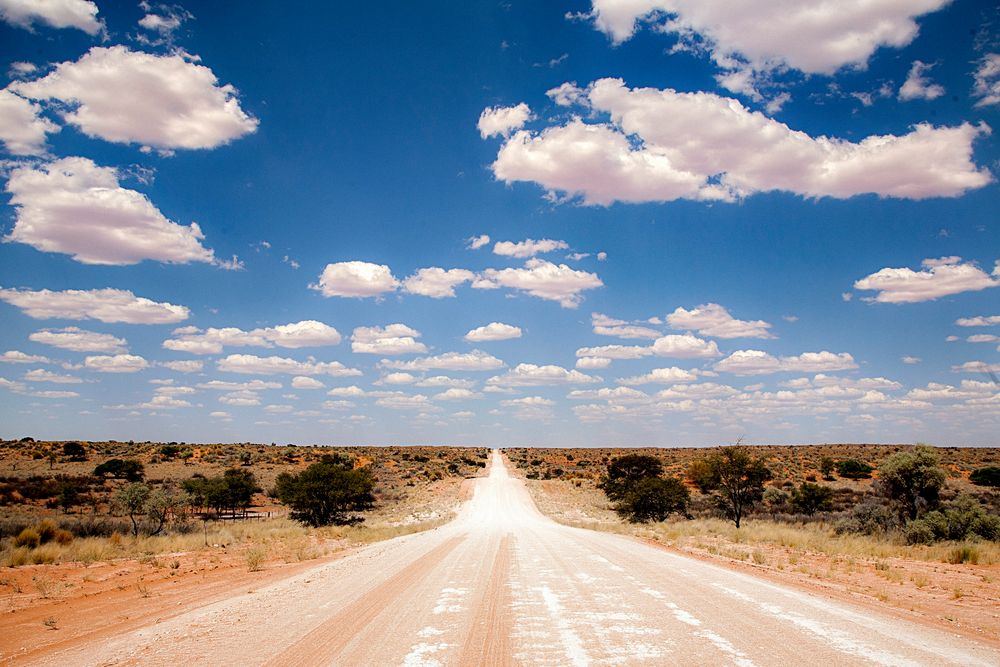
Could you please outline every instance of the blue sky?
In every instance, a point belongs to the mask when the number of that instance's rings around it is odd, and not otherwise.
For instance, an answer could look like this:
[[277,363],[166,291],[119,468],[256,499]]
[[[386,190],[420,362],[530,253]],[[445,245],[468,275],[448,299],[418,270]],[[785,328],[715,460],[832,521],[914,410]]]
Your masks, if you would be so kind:
[[1000,228],[997,223],[1000,104],[1000,15],[993,3],[957,0],[850,2],[700,2],[673,0],[441,5],[319,6],[292,12],[285,3],[159,5],[62,0],[37,8],[0,0],[0,51],[7,80],[0,94],[2,243],[0,253],[0,437],[377,444],[465,444],[557,446],[710,445],[743,437],[750,442],[931,442],[943,445],[995,445],[1000,426]]

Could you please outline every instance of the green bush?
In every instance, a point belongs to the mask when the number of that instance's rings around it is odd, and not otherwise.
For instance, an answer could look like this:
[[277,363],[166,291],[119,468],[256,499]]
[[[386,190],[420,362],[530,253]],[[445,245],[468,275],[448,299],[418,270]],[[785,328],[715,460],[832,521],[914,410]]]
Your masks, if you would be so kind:
[[348,513],[371,509],[374,503],[373,489],[374,481],[368,468],[353,469],[351,461],[324,455],[320,462],[311,465],[300,474],[280,473],[276,479],[275,494],[280,501],[292,508],[291,518],[314,527],[334,524],[343,525],[364,521],[359,517],[353,516]]
[[854,506],[849,516],[838,523],[836,529],[837,534],[854,533],[868,535],[881,535],[891,532],[900,526],[897,515],[888,507],[868,499]]
[[969,478],[971,483],[981,486],[996,487],[1000,487],[1000,467],[994,466],[989,466],[975,470],[971,473]]
[[871,465],[856,459],[846,459],[836,463],[836,467],[838,475],[844,478],[851,479],[865,479],[870,478],[874,469]]
[[792,493],[791,504],[796,511],[811,516],[820,511],[828,511],[832,509],[833,489],[815,483],[805,482]]
[[643,523],[653,521],[663,521],[672,513],[686,513],[689,494],[687,487],[678,479],[672,478],[647,477],[632,484],[617,503],[614,509],[620,516],[633,523]]
[[36,548],[41,542],[41,538],[36,530],[29,528],[25,528],[14,538],[14,547],[21,547]]
[[991,514],[975,499],[970,496],[961,496],[949,507],[941,510],[929,512],[919,519],[910,522],[906,527],[905,534],[908,542],[912,544],[925,543],[947,540],[961,541],[971,539],[1000,540],[1000,516]]
[[607,473],[598,486],[605,492],[609,499],[617,501],[622,499],[630,490],[633,485],[647,478],[659,478],[663,471],[663,463],[654,456],[633,454],[615,458],[608,464]]
[[925,511],[935,509],[940,502],[940,492],[944,488],[947,476],[945,470],[939,466],[937,453],[932,447],[925,445],[918,445],[910,451],[899,452],[887,457],[879,467],[880,475],[875,488],[883,495],[897,503],[902,519],[915,520]]

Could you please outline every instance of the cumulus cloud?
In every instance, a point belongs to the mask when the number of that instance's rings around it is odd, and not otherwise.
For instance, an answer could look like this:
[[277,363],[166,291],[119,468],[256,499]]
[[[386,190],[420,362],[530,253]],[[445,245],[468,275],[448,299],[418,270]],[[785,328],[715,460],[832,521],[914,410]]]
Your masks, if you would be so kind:
[[118,353],[126,351],[127,341],[109,334],[84,330],[76,327],[69,327],[61,329],[44,329],[30,334],[28,339],[35,342],[59,348],[77,352],[95,352]]
[[383,360],[379,363],[384,367],[403,370],[426,371],[431,370],[478,371],[493,370],[504,367],[503,361],[481,350],[474,350],[469,352],[448,352],[440,355],[420,358],[405,362],[399,361]]
[[128,354],[118,354],[116,355],[104,355],[86,356],[84,363],[84,367],[89,370],[105,373],[133,373],[141,371],[149,367],[147,360],[140,356]]
[[653,347],[614,345],[606,345],[608,346],[586,347],[577,349],[576,356],[582,358],[603,358],[617,360],[626,360],[639,359],[653,354]]
[[652,345],[652,351],[656,356],[685,359],[690,358],[708,358],[721,356],[717,343],[699,338],[690,334],[670,335],[659,337]]
[[489,235],[484,234],[482,235],[476,236],[466,239],[466,248],[470,250],[477,250],[489,244],[491,240]]
[[455,388],[453,387],[434,395],[432,400],[449,401],[472,400],[482,398],[482,394],[463,388]]
[[428,397],[421,394],[411,395],[400,393],[395,393],[391,395],[381,397],[376,400],[376,405],[386,408],[396,410],[427,410],[433,407]]
[[249,391],[255,392],[272,389],[281,389],[283,385],[279,382],[267,381],[256,379],[248,382],[235,382],[214,380],[198,384],[197,388],[202,389],[216,391],[232,392]]
[[87,158],[71,157],[36,166],[26,165],[12,170],[6,188],[16,212],[15,226],[5,240],[27,244],[41,251],[68,254],[81,263],[107,265],[131,265],[146,259],[169,263],[213,262],[213,252],[200,244],[204,236],[197,222],[185,227],[167,219],[143,193],[121,187],[116,169],[99,166]]
[[575,370],[570,370],[554,365],[540,365],[521,363],[503,375],[491,377],[486,383],[491,386],[502,387],[512,387],[535,386],[563,384],[585,384],[599,382],[600,378],[588,375]]
[[649,399],[648,395],[641,391],[626,387],[609,388],[605,387],[594,390],[575,390],[570,392],[566,397],[571,400],[590,400],[627,401],[644,401]]
[[320,275],[318,283],[310,286],[328,297],[378,297],[385,293],[395,291],[399,284],[388,266],[360,261],[348,261],[328,264]]
[[318,362],[311,359],[304,362],[277,356],[261,357],[253,355],[233,354],[217,361],[217,367],[219,371],[235,373],[267,375],[282,374],[311,376],[316,375],[326,375],[338,377],[363,375],[360,370],[346,367],[339,362]]
[[603,369],[609,367],[612,362],[612,359],[604,357],[582,357],[577,359],[575,366],[579,369],[590,370]]
[[213,328],[202,330],[196,327],[184,327],[173,332],[175,337],[164,341],[162,345],[165,349],[196,354],[220,354],[225,347],[260,347],[269,348],[275,346],[292,349],[336,345],[341,342],[341,336],[336,329],[326,324],[313,320],[306,320],[295,323],[246,331],[235,327]]
[[78,384],[84,381],[76,376],[63,375],[42,369],[35,369],[25,373],[24,380],[32,382],[48,382],[60,384]]
[[761,320],[747,321],[734,318],[723,306],[713,303],[706,303],[689,310],[679,307],[665,317],[667,322],[673,329],[692,330],[703,335],[726,339],[735,338],[774,338],[768,331],[772,324]]
[[504,287],[520,290],[539,298],[556,301],[564,308],[576,308],[582,300],[581,292],[603,286],[603,283],[596,274],[575,270],[564,264],[557,265],[541,259],[535,258],[527,261],[524,268],[485,269],[471,286],[478,289],[493,289]]
[[989,53],[979,61],[979,66],[974,74],[974,85],[973,94],[980,99],[975,103],[977,107],[1000,104],[1000,53]]
[[455,297],[455,288],[463,283],[472,281],[476,276],[473,272],[463,269],[453,269],[447,270],[437,267],[421,268],[403,281],[403,288],[406,292],[434,298]]
[[356,353],[394,355],[424,353],[428,350],[425,345],[415,340],[422,335],[417,331],[403,324],[389,324],[385,327],[357,327],[352,334],[352,351]]
[[901,48],[911,43],[918,33],[916,17],[935,11],[948,4],[949,0],[820,0],[804,3],[794,0],[778,0],[747,5],[737,9],[729,0],[593,0],[593,16],[596,27],[610,36],[616,44],[629,40],[641,23],[652,22],[658,31],[675,35],[681,40],[682,48],[707,48],[716,63],[732,74],[746,69],[761,72],[790,68],[813,74],[831,74],[845,66],[864,67],[874,52],[881,47]]
[[519,338],[523,335],[520,327],[498,322],[492,322],[486,325],[472,329],[464,337],[464,339],[471,342],[484,342],[505,340]]
[[203,362],[199,360],[180,360],[176,361],[158,362],[159,367],[160,366],[176,372],[187,373],[197,373],[203,371]]
[[298,389],[312,390],[325,388],[325,385],[320,381],[310,377],[302,376],[297,376],[292,379],[291,384],[292,387]]
[[991,276],[973,262],[961,262],[959,257],[947,257],[938,259],[927,259],[922,262],[922,269],[917,271],[907,268],[884,268],[854,283],[854,289],[878,291],[876,295],[865,300],[886,303],[912,303],[934,300],[942,297],[970,291],[978,291],[1000,285],[1000,261]]
[[695,381],[700,373],[696,370],[687,370],[676,367],[670,367],[666,368],[656,368],[643,375],[637,376],[618,378],[616,382],[623,385],[662,384],[672,384]]
[[31,30],[34,24],[41,23],[54,28],[75,28],[95,36],[104,30],[103,23],[97,19],[98,7],[92,0],[0,0],[0,17],[10,25]]
[[803,353],[797,356],[775,357],[763,351],[755,350],[738,350],[714,365],[715,371],[731,373],[737,375],[756,375],[780,372],[824,372],[855,369],[857,365],[850,353],[834,353],[826,351]]
[[470,389],[476,384],[471,380],[448,377],[439,375],[428,377],[416,382],[416,386],[421,387],[452,387]]
[[967,318],[960,318],[955,323],[956,325],[964,327],[976,327],[1000,325],[1000,315],[993,316],[979,316]]
[[77,61],[60,63],[49,75],[35,81],[11,83],[10,88],[19,94],[35,100],[55,99],[61,104],[55,106],[66,122],[78,126],[86,135],[118,143],[136,143],[163,151],[214,148],[256,130],[258,121],[241,109],[233,85],[220,85],[213,71],[180,51],[163,56],[133,51],[121,45],[110,47],[95,47]]
[[992,182],[992,174],[972,162],[973,141],[989,132],[988,126],[965,123],[954,128],[918,124],[906,135],[874,135],[857,142],[823,136],[814,137],[745,107],[739,101],[706,92],[683,93],[672,89],[627,88],[621,79],[595,80],[588,93],[593,110],[609,115],[610,122],[586,123],[579,118],[535,132],[517,131],[503,144],[492,167],[495,177],[509,184],[519,181],[536,182],[555,196],[580,197],[588,205],[609,205],[614,202],[646,202],[684,199],[729,201],[761,192],[784,191],[807,197],[845,198],[871,193],[886,197],[917,199],[957,196]]
[[575,82],[565,82],[559,86],[546,91],[546,96],[550,98],[556,105],[566,107],[588,104],[587,100],[586,91],[577,86]]
[[0,92],[0,140],[10,154],[21,156],[32,156],[46,154],[46,134],[58,131],[58,126],[40,115],[41,107],[3,88]]
[[933,64],[927,64],[918,60],[913,62],[912,66],[904,83],[899,90],[898,97],[901,101],[908,101],[919,99],[930,101],[942,96],[945,92],[943,86],[931,82],[929,78],[925,76],[926,72],[933,67]]
[[556,250],[565,249],[569,247],[565,241],[548,239],[542,239],[538,240],[530,239],[525,239],[524,241],[516,242],[507,241],[497,242],[494,246],[492,253],[503,256],[508,256],[522,259],[532,257],[538,254],[551,252]]
[[21,364],[52,363],[50,359],[44,356],[38,355],[32,355],[16,350],[9,350],[0,355],[0,363],[16,363]]
[[112,289],[50,291],[46,289],[36,291],[24,289],[0,287],[0,299],[20,308],[28,316],[37,319],[47,319],[54,318],[74,320],[92,319],[108,323],[159,324],[175,323],[187,319],[191,311],[186,307],[135,296],[131,291]]
[[395,372],[391,373],[387,373],[374,384],[381,385],[403,385],[412,384],[417,381],[417,377],[409,373],[403,372]]
[[521,128],[531,117],[531,111],[527,104],[523,102],[515,106],[507,107],[489,107],[483,110],[477,123],[477,128],[484,139],[494,135],[508,136],[511,131]]

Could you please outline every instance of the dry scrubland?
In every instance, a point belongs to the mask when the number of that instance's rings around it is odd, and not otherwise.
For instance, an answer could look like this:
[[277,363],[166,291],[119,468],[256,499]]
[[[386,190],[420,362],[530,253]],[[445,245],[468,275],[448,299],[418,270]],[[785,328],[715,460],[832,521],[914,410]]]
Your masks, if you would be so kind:
[[[873,496],[878,464],[891,454],[910,449],[906,446],[856,445],[762,446],[749,449],[765,459],[774,476],[767,487],[787,491],[811,480],[834,489],[832,510],[808,517],[789,513],[786,502],[776,507],[764,500],[737,530],[733,522],[720,518],[713,503],[686,479],[691,492],[691,519],[675,518],[651,524],[629,524],[619,517],[598,485],[612,458],[635,453],[659,457],[669,475],[684,478],[689,465],[710,452],[704,449],[507,449],[504,453],[526,482],[541,510],[561,523],[636,536],[682,552],[824,592],[878,606],[992,640],[1000,636],[1000,543],[982,540],[908,545],[902,534],[863,535],[837,532],[837,527],[855,505]],[[1000,465],[1000,448],[943,448],[937,451],[949,478],[942,500],[948,502],[963,493],[973,495],[995,514],[1000,510],[1000,492],[969,483],[970,472],[983,467]],[[861,460],[875,468],[871,479],[824,479],[820,467],[823,458]]]

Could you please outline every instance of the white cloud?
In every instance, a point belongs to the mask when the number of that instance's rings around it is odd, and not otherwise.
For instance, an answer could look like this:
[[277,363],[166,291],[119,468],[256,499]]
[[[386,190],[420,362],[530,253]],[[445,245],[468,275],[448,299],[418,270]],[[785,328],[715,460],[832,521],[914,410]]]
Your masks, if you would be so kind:
[[956,325],[964,327],[976,327],[1000,325],[1000,315],[994,316],[979,316],[967,318],[960,318],[955,323]]
[[231,414],[227,412],[223,411],[214,411],[209,413],[209,417],[217,419],[220,419],[228,421],[231,420]]
[[10,380],[6,378],[0,377],[0,388],[19,393],[26,391],[27,387],[24,383]]
[[97,19],[98,6],[90,0],[0,0],[0,18],[11,25],[31,30],[34,23],[40,22],[54,28],[77,28],[91,35],[96,35],[104,29],[102,22]]
[[385,327],[361,327],[355,328],[352,337],[352,351],[356,353],[394,355],[424,353],[428,350],[425,345],[415,340],[422,335],[417,331],[403,324],[389,324]]
[[780,372],[819,372],[845,370],[857,368],[857,364],[849,353],[834,353],[826,351],[803,353],[797,356],[775,357],[765,352],[757,350],[738,350],[714,365],[715,371],[731,373],[738,375],[756,375]]
[[341,362],[317,362],[311,359],[305,362],[276,356],[262,357],[253,355],[233,354],[217,361],[217,367],[220,371],[233,373],[266,375],[281,374],[314,376],[312,375],[326,375],[338,377],[363,375],[360,370],[345,367]]
[[475,371],[495,370],[504,366],[503,361],[481,350],[474,350],[466,353],[458,352],[448,352],[440,355],[415,359],[411,361],[398,361],[382,360],[380,363],[383,367],[404,370],[426,371],[431,370]]
[[78,392],[68,391],[39,391],[31,393],[31,396],[42,398],[57,399],[74,398],[79,397]]
[[603,369],[609,367],[612,362],[612,359],[603,357],[583,357],[577,359],[575,366],[579,369],[590,370]]
[[54,318],[74,320],[93,319],[108,323],[159,324],[175,323],[187,319],[190,313],[188,308],[164,302],[155,302],[146,298],[135,296],[131,291],[112,289],[51,291],[46,289],[36,291],[12,288],[0,288],[0,299],[22,309],[27,316],[37,319],[47,319]]
[[116,355],[106,355],[86,356],[84,363],[84,367],[97,372],[108,373],[132,373],[141,371],[149,367],[149,363],[143,357],[129,354],[118,354]]
[[522,331],[519,327],[498,322],[492,322],[486,325],[472,329],[464,337],[464,339],[471,342],[481,342],[496,341],[520,338],[522,335]]
[[41,107],[4,89],[0,93],[0,138],[9,153],[22,156],[31,155],[43,155],[46,151],[46,134],[58,131],[58,126],[40,115]]
[[901,360],[904,363],[910,365],[915,365],[921,363],[922,359],[918,357],[908,355],[902,357]]
[[519,242],[504,241],[495,243],[493,253],[497,255],[513,257],[522,259],[532,257],[538,254],[552,252],[556,250],[568,249],[568,245],[565,241],[549,239],[542,239],[538,240],[530,239],[526,239]]
[[648,373],[640,376],[626,377],[616,379],[616,382],[623,385],[637,385],[657,383],[658,384],[672,384],[695,381],[700,373],[696,370],[687,370],[676,367],[670,367],[666,368],[657,368],[652,370]]
[[118,353],[126,351],[127,341],[109,334],[84,330],[76,327],[69,327],[62,329],[44,329],[33,333],[28,336],[31,341],[77,352],[95,352]]
[[924,74],[934,66],[917,60],[913,62],[912,66],[904,83],[899,90],[898,97],[901,101],[908,101],[919,99],[930,101],[942,96],[946,92],[942,85],[932,83]]
[[454,387],[434,395],[433,400],[447,401],[470,400],[482,398],[482,394],[463,388],[455,388]]
[[321,382],[313,378],[304,376],[297,376],[292,379],[291,384],[292,387],[298,389],[312,390],[325,388],[325,385]]
[[556,105],[566,107],[578,105],[587,105],[587,100],[586,91],[577,86],[575,82],[565,82],[559,86],[546,91],[546,94]]
[[164,341],[162,345],[165,349],[196,354],[220,354],[225,347],[248,346],[269,348],[275,346],[294,349],[308,347],[335,345],[341,343],[341,336],[335,328],[315,320],[307,320],[294,323],[246,331],[235,327],[211,328],[204,330],[194,327],[186,327],[173,331],[175,337]]
[[576,356],[583,358],[601,358],[621,360],[630,360],[643,358],[652,355],[653,351],[652,347],[613,345],[608,346],[588,347],[580,348],[576,350]]
[[389,409],[400,410],[426,410],[433,407],[427,396],[421,394],[409,395],[401,393],[391,395],[376,399],[376,405]]
[[615,201],[630,202],[672,201],[677,199],[732,200],[760,192],[785,191],[807,197],[845,198],[870,193],[888,197],[916,199],[957,196],[992,182],[992,174],[972,162],[973,140],[990,132],[988,126],[965,123],[952,128],[918,124],[906,135],[871,136],[856,142],[823,136],[814,137],[747,108],[734,99],[705,92],[683,93],[671,89],[627,88],[621,79],[600,79],[591,85],[588,95],[594,109],[610,115],[610,123],[585,123],[576,117],[564,125],[548,127],[540,132],[518,131],[503,144],[492,167],[496,178],[509,184],[518,181],[536,182],[550,192],[581,198],[586,205],[609,205]]
[[327,392],[327,395],[337,397],[345,397],[358,398],[366,396],[367,392],[355,385],[352,385],[347,387],[338,387],[331,389]]
[[466,239],[466,248],[470,250],[477,250],[489,244],[491,240],[490,236],[483,234],[483,235],[472,237]]
[[1000,277],[997,270],[992,277],[973,262],[962,263],[958,257],[945,257],[947,258],[923,260],[923,270],[915,271],[909,268],[884,268],[854,283],[854,288],[860,290],[876,290],[878,294],[865,300],[886,303],[913,303],[933,300],[946,296],[971,291],[978,291],[1000,285]]
[[25,373],[24,380],[32,382],[48,382],[60,384],[78,384],[84,382],[80,378],[73,376],[57,374],[43,369],[35,369]]
[[975,103],[977,107],[1000,104],[1000,53],[990,53],[982,58],[974,75],[974,85],[973,94],[980,99]]
[[1000,373],[1000,363],[989,363],[981,361],[969,361],[960,365],[952,366],[952,372],[981,373]]
[[600,313],[591,313],[591,320],[594,334],[629,339],[655,339],[661,336],[661,332],[648,327],[631,324],[626,321],[612,318]]
[[717,343],[713,341],[708,341],[689,334],[669,335],[663,336],[653,342],[652,349],[653,353],[658,356],[683,359],[696,358],[708,358],[721,356]]
[[688,330],[693,330],[703,335],[726,339],[735,338],[775,338],[768,331],[772,324],[761,320],[749,321],[735,319],[723,306],[713,303],[707,303],[690,310],[680,307],[665,317],[667,322],[673,329]]
[[566,397],[571,400],[597,400],[620,401],[644,401],[649,399],[648,395],[641,391],[625,387],[608,388],[604,387],[596,390],[575,390],[570,392]]
[[405,385],[417,382],[417,377],[409,373],[403,372],[395,372],[386,374],[375,383],[381,385]]
[[501,401],[501,405],[505,407],[514,408],[514,417],[523,420],[545,420],[553,418],[552,406],[556,405],[554,401],[538,396],[529,396],[521,398],[505,400]]
[[512,399],[501,401],[502,405],[510,407],[522,407],[555,406],[555,401],[538,396],[531,396],[516,399]]
[[518,365],[503,375],[491,377],[486,383],[491,386],[504,387],[515,387],[566,384],[586,384],[599,382],[600,378],[588,375],[575,370],[570,370],[554,365],[539,365],[523,363]]
[[416,382],[416,386],[421,387],[452,387],[470,389],[475,385],[475,381],[464,379],[454,378],[438,375],[440,376],[432,376]]
[[977,335],[972,335],[966,338],[966,341],[972,343],[992,343],[1000,341],[1000,337],[990,334],[975,334]]
[[531,111],[527,104],[523,102],[515,106],[507,107],[489,107],[483,110],[477,123],[477,127],[483,139],[495,135],[508,136],[511,131],[520,128],[531,119]]
[[187,373],[192,373],[201,372],[203,369],[203,362],[200,360],[180,360],[176,361],[159,362],[158,365],[176,372]]
[[49,358],[39,355],[30,355],[20,351],[14,350],[9,350],[0,355],[0,362],[5,363],[22,363],[26,364],[45,363],[52,363]]
[[486,269],[472,285],[476,289],[491,289],[505,287],[524,291],[533,296],[543,299],[557,301],[563,308],[575,308],[582,300],[581,291],[602,287],[603,283],[596,274],[575,270],[564,264],[557,265],[541,259],[535,258],[527,261],[524,268]]
[[318,283],[309,287],[319,291],[326,297],[378,297],[387,292],[395,291],[399,284],[388,266],[360,261],[348,261],[328,264],[320,275]]
[[37,166],[22,166],[11,171],[6,187],[16,211],[15,226],[5,240],[27,244],[41,251],[68,254],[83,264],[130,265],[146,259],[169,263],[214,262],[213,251],[200,245],[204,236],[196,222],[186,227],[172,222],[161,213],[143,193],[120,187],[116,169],[99,166],[87,158],[70,157]]
[[240,391],[253,392],[274,389],[281,389],[283,385],[277,382],[259,380],[259,378],[248,382],[235,382],[214,380],[198,384],[197,388],[207,390],[231,392],[242,392]]
[[118,143],[136,143],[161,150],[215,148],[255,130],[259,122],[243,111],[238,102],[235,87],[220,84],[210,68],[198,64],[181,52],[163,56],[133,51],[121,45],[109,47],[95,47],[77,61],[60,63],[48,76],[34,81],[12,83],[10,88],[19,94],[32,99],[55,99],[63,104],[57,106],[66,122],[76,125],[87,135]]
[[704,48],[711,51],[714,61],[730,70],[746,68],[764,72],[790,68],[813,74],[832,74],[843,66],[864,67],[874,52],[881,47],[900,48],[909,44],[919,32],[914,18],[944,7],[950,0],[821,0],[805,3],[795,0],[773,0],[734,6],[730,0],[593,0],[593,14],[596,27],[606,33],[617,43],[627,40],[633,35],[640,21],[653,21],[658,31],[676,34],[688,48]]
[[405,279],[402,284],[404,291],[414,294],[436,298],[455,297],[455,287],[472,280],[476,277],[473,272],[463,269],[453,269],[447,270],[437,267],[421,268],[414,274]]

